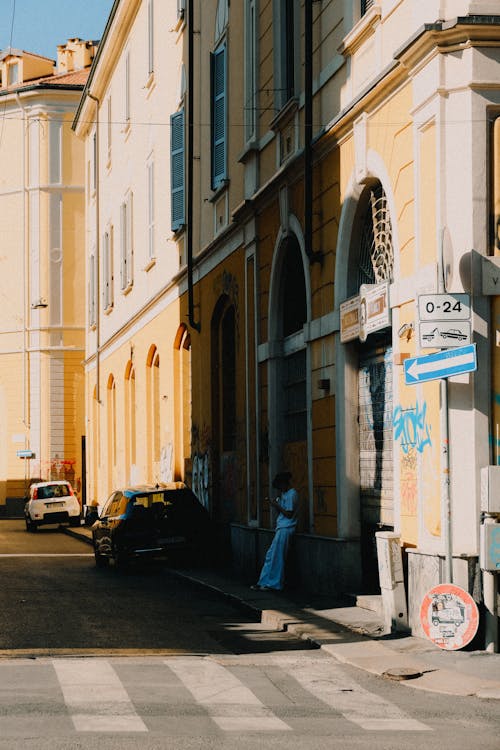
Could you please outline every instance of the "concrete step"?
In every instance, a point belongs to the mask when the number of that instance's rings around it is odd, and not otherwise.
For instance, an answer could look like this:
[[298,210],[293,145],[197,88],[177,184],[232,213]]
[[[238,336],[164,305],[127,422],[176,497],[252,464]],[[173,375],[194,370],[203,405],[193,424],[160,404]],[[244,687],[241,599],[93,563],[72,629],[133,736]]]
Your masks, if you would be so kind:
[[350,594],[349,596],[355,606],[376,613],[381,618],[383,618],[383,604],[381,595],[371,594]]

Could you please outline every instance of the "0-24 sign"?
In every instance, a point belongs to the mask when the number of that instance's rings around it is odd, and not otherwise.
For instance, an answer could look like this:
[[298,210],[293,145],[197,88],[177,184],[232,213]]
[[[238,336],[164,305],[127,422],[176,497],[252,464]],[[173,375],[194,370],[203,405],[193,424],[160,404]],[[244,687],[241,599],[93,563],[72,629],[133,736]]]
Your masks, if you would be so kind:
[[463,293],[457,293],[455,294],[427,294],[418,296],[418,312],[420,321],[442,321],[469,320],[471,316],[470,299],[470,295]]

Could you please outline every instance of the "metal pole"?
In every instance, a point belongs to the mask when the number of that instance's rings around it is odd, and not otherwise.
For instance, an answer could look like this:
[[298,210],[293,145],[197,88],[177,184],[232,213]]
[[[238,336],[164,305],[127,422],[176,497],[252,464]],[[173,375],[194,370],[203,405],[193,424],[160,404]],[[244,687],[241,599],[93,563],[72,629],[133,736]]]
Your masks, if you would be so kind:
[[[444,524],[443,534],[445,550],[445,582],[453,583],[453,564],[452,513],[450,493],[450,472],[448,394],[448,380],[444,377],[440,382],[440,419],[442,454],[442,473],[441,494],[443,506]],[[438,293],[446,293],[446,288],[444,274],[444,261],[443,257],[444,247],[444,227],[441,231],[438,265]]]

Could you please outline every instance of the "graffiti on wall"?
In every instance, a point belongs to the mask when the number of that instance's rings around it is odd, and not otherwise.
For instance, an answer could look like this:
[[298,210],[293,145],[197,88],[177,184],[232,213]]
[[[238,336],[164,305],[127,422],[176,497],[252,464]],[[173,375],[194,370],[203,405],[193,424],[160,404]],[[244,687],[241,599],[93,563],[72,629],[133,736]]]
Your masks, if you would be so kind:
[[205,508],[209,509],[210,464],[210,457],[209,450],[203,454],[194,454],[192,457],[192,490]]
[[423,453],[426,446],[432,446],[431,433],[431,427],[427,421],[427,402],[420,404],[417,401],[414,407],[404,408],[400,406],[395,407],[393,415],[394,435],[394,439],[399,442],[403,454],[409,454],[412,449],[416,450],[419,453]]

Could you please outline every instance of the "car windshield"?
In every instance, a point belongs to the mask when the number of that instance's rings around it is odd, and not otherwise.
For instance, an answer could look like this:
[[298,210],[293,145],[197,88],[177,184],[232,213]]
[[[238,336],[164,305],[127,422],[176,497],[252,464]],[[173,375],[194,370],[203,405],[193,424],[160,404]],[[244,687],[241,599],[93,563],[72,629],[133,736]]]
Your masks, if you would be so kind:
[[44,499],[58,497],[64,497],[70,495],[69,487],[66,485],[49,485],[47,486],[39,487],[37,491],[37,498]]

